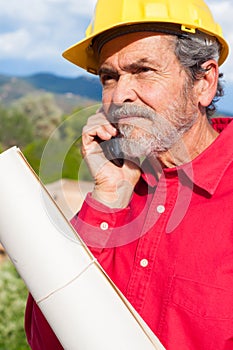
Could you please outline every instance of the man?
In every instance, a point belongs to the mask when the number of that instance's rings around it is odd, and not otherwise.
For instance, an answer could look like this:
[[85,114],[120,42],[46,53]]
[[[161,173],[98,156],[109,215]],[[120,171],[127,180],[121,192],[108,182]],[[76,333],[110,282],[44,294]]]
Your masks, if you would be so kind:
[[[87,197],[80,212],[71,222],[88,245],[104,269],[140,314],[168,350],[222,350],[233,349],[233,222],[232,218],[233,202],[232,180],[233,170],[232,124],[228,126],[229,120],[209,119],[215,110],[214,101],[223,94],[219,67],[225,60],[228,54],[228,47],[219,27],[214,21],[205,3],[201,0],[154,0],[118,1],[99,0],[96,7],[95,17],[86,34],[86,38],[67,50],[63,56],[92,73],[99,74],[103,89],[102,107],[88,121],[83,131],[82,153],[95,180],[94,190]],[[26,315],[26,330],[32,349],[61,349],[59,343],[30,295]],[[107,153],[108,143],[113,141],[111,153]],[[116,158],[119,162],[118,166],[113,163]],[[226,130],[218,134],[226,125]]]

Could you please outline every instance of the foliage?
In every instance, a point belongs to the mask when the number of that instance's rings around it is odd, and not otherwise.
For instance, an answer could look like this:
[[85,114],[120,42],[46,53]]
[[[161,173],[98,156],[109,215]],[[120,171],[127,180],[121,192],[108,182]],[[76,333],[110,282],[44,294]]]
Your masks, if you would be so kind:
[[87,167],[83,165],[80,149],[80,141],[83,127],[88,117],[96,111],[99,105],[95,105],[87,108],[78,107],[72,115],[61,115],[61,110],[57,106],[56,102],[51,94],[46,93],[38,95],[27,95],[19,100],[10,107],[6,108],[0,106],[0,153],[8,148],[16,145],[21,149],[31,166],[45,184],[64,178],[79,180],[92,180],[89,174]]
[[52,131],[60,124],[61,120],[62,112],[55,102],[53,95],[48,93],[45,93],[40,95],[28,95],[18,100],[14,104],[17,109],[21,114],[25,116],[33,123],[34,131],[34,137],[44,138],[49,137]]
[[22,113],[17,110],[13,109],[8,109],[0,108],[0,141],[3,148],[5,149],[15,145],[19,147],[24,147],[27,143],[32,142],[33,138],[33,125],[31,121]]
[[27,343],[25,335],[24,326],[24,318],[25,306],[28,293],[23,281],[21,279],[10,261],[6,260],[5,262],[0,265],[0,350],[25,350],[30,349]]
[[94,104],[93,106],[84,108],[80,107],[76,109],[72,115],[66,116],[64,116],[63,122],[60,126],[60,133],[61,137],[69,139],[72,143],[73,143],[80,139],[81,138],[83,126],[85,125],[88,117],[94,114],[99,107],[99,104]]
[[41,158],[42,157],[43,151],[47,141],[46,139],[36,139],[36,140],[30,143],[26,146],[23,149],[23,153],[30,165],[34,170],[39,175]]
[[77,181],[78,175],[78,168],[81,161],[81,155],[78,148],[75,145],[70,147],[67,140],[61,140],[54,138],[56,139],[44,140],[38,140],[30,144],[24,148],[23,152],[28,161],[32,167],[39,176],[41,180],[44,184],[50,183],[58,180],[62,178],[76,179]]

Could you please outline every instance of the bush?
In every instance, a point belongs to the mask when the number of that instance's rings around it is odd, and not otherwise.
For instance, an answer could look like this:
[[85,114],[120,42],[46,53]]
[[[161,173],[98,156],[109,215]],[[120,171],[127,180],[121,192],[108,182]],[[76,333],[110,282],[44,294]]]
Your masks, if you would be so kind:
[[19,276],[12,263],[8,259],[0,265],[0,350],[26,350],[30,349],[27,343],[24,328],[24,317],[27,295],[28,293],[23,281]]

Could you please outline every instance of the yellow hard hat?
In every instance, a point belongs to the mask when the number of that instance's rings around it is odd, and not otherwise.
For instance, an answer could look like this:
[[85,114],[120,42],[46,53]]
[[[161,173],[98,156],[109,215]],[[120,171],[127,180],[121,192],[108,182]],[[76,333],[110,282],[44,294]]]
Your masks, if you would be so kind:
[[87,29],[85,38],[67,49],[63,54],[66,59],[92,73],[97,75],[98,65],[98,59],[94,53],[92,46],[93,40],[100,35],[114,29],[118,30],[129,25],[148,23],[153,23],[174,24],[178,25],[181,31],[195,34],[197,30],[217,38],[221,45],[221,49],[219,61],[220,66],[226,59],[229,52],[229,48],[227,43],[223,36],[221,26],[215,22],[207,5],[203,0],[110,0],[98,0],[95,9],[94,17]]

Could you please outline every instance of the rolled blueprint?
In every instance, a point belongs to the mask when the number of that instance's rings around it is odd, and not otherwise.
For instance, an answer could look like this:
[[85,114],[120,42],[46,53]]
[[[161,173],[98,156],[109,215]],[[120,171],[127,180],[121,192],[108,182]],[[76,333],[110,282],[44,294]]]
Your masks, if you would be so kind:
[[0,191],[1,195],[0,224],[0,241],[35,300],[64,348],[68,350],[97,350],[147,350],[164,349],[156,337],[145,323],[111,281],[61,212],[27,162],[18,148],[14,147],[0,154]]

